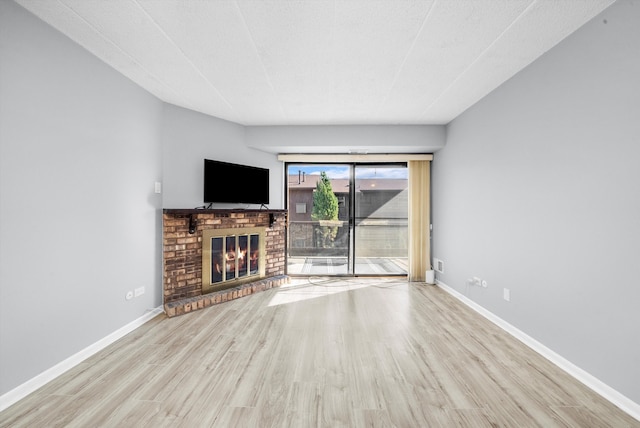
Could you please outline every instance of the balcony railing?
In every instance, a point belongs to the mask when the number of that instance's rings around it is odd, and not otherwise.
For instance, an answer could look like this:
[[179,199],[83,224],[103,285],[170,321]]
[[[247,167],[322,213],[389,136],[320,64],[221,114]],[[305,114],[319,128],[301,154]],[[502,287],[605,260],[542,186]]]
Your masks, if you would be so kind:
[[[348,254],[349,232],[348,222],[344,221],[329,222],[319,221],[298,221],[289,223],[289,239],[288,252],[291,257],[310,256],[344,256]],[[406,257],[408,253],[408,223],[406,219],[369,218],[356,221],[355,257]]]

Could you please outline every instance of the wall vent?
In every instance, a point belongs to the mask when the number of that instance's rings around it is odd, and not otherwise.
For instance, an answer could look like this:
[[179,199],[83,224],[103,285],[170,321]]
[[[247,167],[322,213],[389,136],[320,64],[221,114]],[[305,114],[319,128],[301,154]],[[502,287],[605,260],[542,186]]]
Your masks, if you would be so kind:
[[434,270],[442,274],[444,274],[444,263],[442,260],[435,258],[434,259],[434,264],[433,262],[434,268]]

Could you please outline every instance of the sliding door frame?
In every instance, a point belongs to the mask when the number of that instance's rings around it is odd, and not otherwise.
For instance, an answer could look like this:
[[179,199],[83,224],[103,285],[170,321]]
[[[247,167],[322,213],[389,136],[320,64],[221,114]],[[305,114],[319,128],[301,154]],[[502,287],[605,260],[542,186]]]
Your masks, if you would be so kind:
[[[355,166],[378,164],[389,165],[403,163],[410,169],[410,161],[427,161],[427,174],[421,174],[421,180],[426,180],[421,187],[420,196],[413,192],[413,197],[410,186],[409,229],[409,237],[416,236],[420,237],[421,242],[417,244],[413,242],[409,242],[409,266],[407,276],[410,281],[425,281],[425,270],[431,268],[430,254],[431,250],[430,163],[433,159],[433,154],[290,154],[280,154],[277,159],[284,162],[285,188],[285,206],[288,207],[288,164],[345,164],[350,166],[350,176],[351,189],[355,181]],[[355,222],[355,192],[350,191],[348,256],[349,264],[347,276],[366,276],[363,274],[355,274]],[[287,223],[287,238],[289,235],[289,217]],[[287,248],[286,253],[288,258],[289,249]],[[414,162],[413,165],[417,165],[421,162]],[[288,270],[288,260],[285,264]],[[412,171],[410,170],[409,174],[411,178]],[[412,230],[417,227],[421,230]]]

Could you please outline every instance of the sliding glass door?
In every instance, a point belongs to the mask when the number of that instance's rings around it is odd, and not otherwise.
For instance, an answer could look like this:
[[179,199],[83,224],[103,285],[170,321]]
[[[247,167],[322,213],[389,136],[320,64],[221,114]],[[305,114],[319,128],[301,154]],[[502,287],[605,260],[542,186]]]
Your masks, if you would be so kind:
[[287,271],[290,275],[407,275],[408,236],[408,190],[407,169],[405,164],[304,164],[286,164],[288,218]]
[[351,179],[351,169],[350,165],[334,164],[330,165],[312,164],[288,164],[286,168],[287,172],[287,203],[288,207],[287,250],[287,270],[289,275],[348,275],[352,273],[349,261],[351,235],[350,226],[351,209],[349,184]]
[[406,275],[408,265],[408,179],[406,165],[355,165],[354,212],[355,237],[354,242],[354,273],[358,275]]

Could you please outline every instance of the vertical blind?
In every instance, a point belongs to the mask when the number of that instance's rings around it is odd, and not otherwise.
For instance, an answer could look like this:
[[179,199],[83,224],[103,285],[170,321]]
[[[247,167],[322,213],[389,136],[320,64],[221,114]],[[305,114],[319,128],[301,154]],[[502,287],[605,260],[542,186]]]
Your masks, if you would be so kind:
[[408,160],[409,182],[409,252],[408,259],[409,263],[408,274],[408,280],[417,282],[425,280],[425,271],[431,269],[430,240],[430,161],[426,160]]

